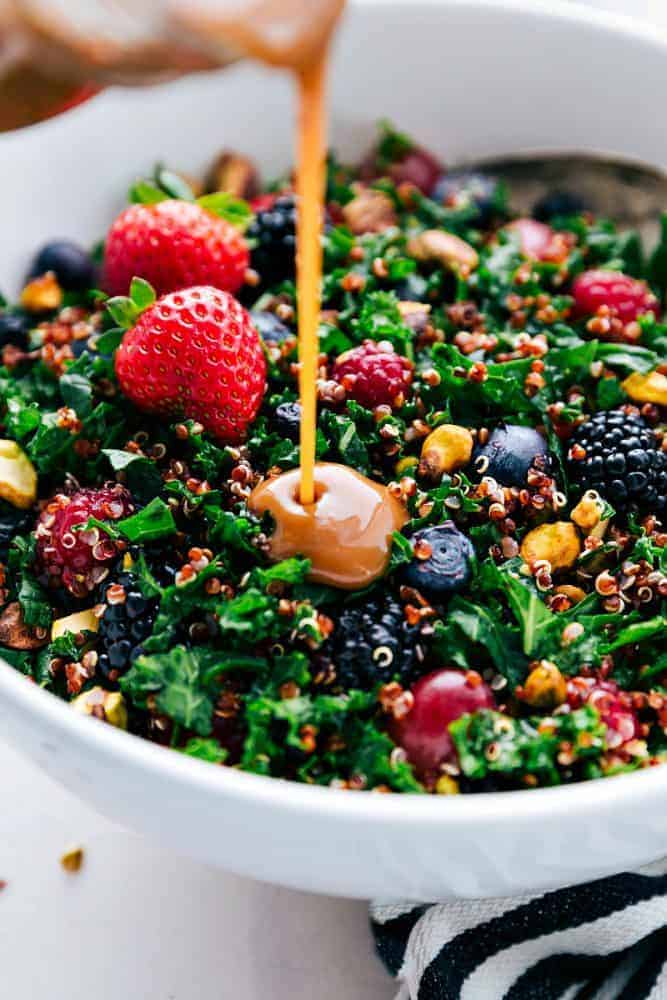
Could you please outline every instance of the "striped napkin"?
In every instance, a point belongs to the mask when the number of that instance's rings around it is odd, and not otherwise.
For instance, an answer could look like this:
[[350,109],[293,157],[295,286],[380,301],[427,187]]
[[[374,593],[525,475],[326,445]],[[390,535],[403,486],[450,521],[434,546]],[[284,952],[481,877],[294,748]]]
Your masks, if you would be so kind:
[[536,895],[486,900],[465,900],[428,904],[371,904],[371,923],[379,955],[401,986],[396,1000],[667,1000],[667,859],[634,872],[605,878],[586,884]]

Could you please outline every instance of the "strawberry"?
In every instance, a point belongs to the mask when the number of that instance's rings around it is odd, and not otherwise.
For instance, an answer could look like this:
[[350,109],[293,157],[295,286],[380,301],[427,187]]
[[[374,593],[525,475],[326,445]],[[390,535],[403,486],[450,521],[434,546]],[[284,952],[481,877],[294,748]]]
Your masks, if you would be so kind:
[[134,204],[123,211],[113,224],[107,236],[104,263],[104,288],[112,295],[126,295],[133,276],[141,276],[151,283],[159,295],[196,285],[210,285],[225,291],[235,292],[242,286],[249,263],[249,250],[243,235],[231,223],[196,203],[172,199],[168,199],[152,204]]
[[197,286],[163,296],[148,306],[124,335],[115,357],[116,372],[123,394],[142,411],[167,417],[185,417],[199,422],[214,437],[223,443],[237,443],[243,439],[248,427],[256,417],[266,388],[266,364],[260,338],[247,311],[228,293],[209,286]]

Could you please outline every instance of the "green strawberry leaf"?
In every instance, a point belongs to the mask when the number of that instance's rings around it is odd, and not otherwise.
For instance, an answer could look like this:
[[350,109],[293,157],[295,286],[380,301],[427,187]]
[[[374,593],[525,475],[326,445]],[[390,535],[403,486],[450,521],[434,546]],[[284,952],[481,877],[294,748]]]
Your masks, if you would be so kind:
[[106,307],[109,314],[118,327],[123,331],[130,329],[134,325],[141,314],[155,302],[156,294],[150,283],[139,277],[133,277],[131,284],[129,296],[116,296],[107,300]]
[[122,341],[125,330],[120,327],[115,327],[106,331],[97,338],[95,343],[97,351],[102,355],[110,355],[116,350]]
[[134,324],[141,313],[141,311],[130,297],[126,296],[117,296],[108,300],[106,304],[106,308],[109,314],[118,327],[124,331],[130,329]]
[[253,214],[248,203],[242,199],[235,197],[227,192],[217,192],[197,198],[197,204],[207,211],[227,221],[243,231],[252,219]]
[[191,202],[195,202],[195,195],[190,185],[181,176],[159,164],[158,164],[155,170],[154,179],[159,189],[166,193],[167,197]]
[[129,201],[134,204],[155,204],[168,199],[171,196],[150,180],[141,179],[132,186],[129,192]]
[[137,308],[142,312],[153,304],[156,300],[156,294],[154,289],[147,281],[140,277],[135,276],[132,280],[130,288],[130,298]]

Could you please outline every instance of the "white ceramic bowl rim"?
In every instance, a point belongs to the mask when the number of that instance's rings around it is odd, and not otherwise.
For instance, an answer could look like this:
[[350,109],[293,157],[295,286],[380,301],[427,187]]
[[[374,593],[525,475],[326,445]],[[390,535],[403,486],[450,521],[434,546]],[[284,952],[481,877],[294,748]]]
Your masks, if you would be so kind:
[[[283,811],[291,811],[306,819],[308,813],[355,820],[381,827],[384,822],[459,825],[475,823],[510,825],[521,817],[543,818],[545,822],[556,822],[559,814],[574,812],[590,813],[609,805],[612,796],[615,810],[641,808],[642,801],[655,804],[656,792],[667,793],[667,766],[651,767],[636,773],[549,788],[455,796],[384,794],[355,794],[343,790],[307,785],[211,765],[81,716],[57,697],[38,688],[0,658],[0,690],[25,716],[38,716],[47,731],[82,746],[88,745],[116,766],[125,761],[158,779],[162,777],[186,786],[196,786],[212,796],[223,790],[235,796],[270,805],[273,801]],[[566,20],[634,39],[664,50],[667,57],[667,34],[646,23],[633,20],[629,16],[574,6],[564,0],[448,0],[450,5],[473,8],[480,12],[495,10]],[[350,0],[350,5],[391,6],[391,0]],[[440,0],[412,0],[415,8],[436,6]],[[46,130],[58,126],[52,120],[30,128]],[[80,109],[73,109],[68,115],[76,115]]]

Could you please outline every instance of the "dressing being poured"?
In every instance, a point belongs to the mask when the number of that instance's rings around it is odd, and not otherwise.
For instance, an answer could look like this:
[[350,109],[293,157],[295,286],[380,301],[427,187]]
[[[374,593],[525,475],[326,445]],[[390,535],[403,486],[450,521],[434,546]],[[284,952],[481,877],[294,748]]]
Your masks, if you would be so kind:
[[344,589],[361,589],[385,573],[389,559],[393,532],[400,529],[408,519],[404,508],[383,486],[342,465],[316,462],[317,393],[316,389],[322,271],[321,235],[324,210],[326,147],[325,113],[325,86],[327,51],[325,46],[313,62],[296,68],[299,93],[299,111],[297,153],[297,281],[300,414],[300,468],[261,483],[249,499],[249,509],[257,514],[270,513],[275,525],[270,542],[270,556],[276,561],[299,554],[311,560],[310,579]]
[[[362,588],[383,574],[389,561],[392,533],[406,522],[405,511],[384,487],[341,465],[316,464],[317,370],[322,264],[321,236],[324,211],[326,147],[325,84],[329,42],[346,0],[196,0],[0,0],[0,43],[13,40],[36,72],[43,60],[58,78],[95,84],[144,82],[165,76],[232,63],[245,56],[288,69],[295,75],[299,102],[297,145],[297,284],[300,411],[300,468],[262,483],[250,497],[249,508],[258,513],[270,512],[276,526],[269,548],[274,560],[302,553],[312,561],[311,578],[343,588]],[[0,64],[0,129],[2,125],[2,64]]]
[[326,48],[314,62],[296,69],[299,92],[299,112],[297,154],[297,280],[300,413],[300,468],[261,483],[249,499],[249,509],[259,515],[269,512],[275,524],[269,544],[270,557],[277,561],[299,554],[311,560],[310,579],[344,589],[361,589],[385,573],[389,559],[392,536],[408,520],[404,509],[385,487],[340,464],[316,463],[317,372],[322,264],[321,234],[324,209],[326,145],[325,126]]

